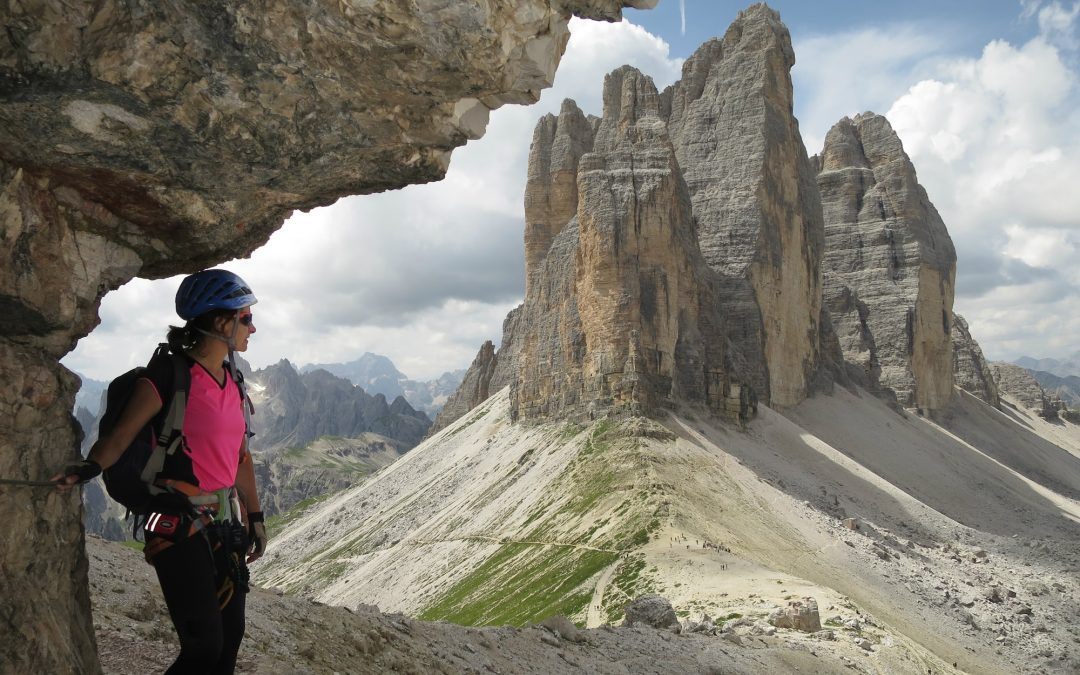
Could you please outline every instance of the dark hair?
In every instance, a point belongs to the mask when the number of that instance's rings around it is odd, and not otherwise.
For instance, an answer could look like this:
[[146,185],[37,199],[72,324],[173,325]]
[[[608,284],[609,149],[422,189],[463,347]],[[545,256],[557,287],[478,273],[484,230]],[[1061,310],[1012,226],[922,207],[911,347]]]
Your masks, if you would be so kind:
[[226,309],[215,309],[207,312],[189,321],[183,326],[169,326],[166,339],[172,352],[178,354],[182,353],[195,347],[201,339],[205,337],[204,333],[199,331],[213,332],[215,322],[220,318],[231,318],[236,314],[236,310]]

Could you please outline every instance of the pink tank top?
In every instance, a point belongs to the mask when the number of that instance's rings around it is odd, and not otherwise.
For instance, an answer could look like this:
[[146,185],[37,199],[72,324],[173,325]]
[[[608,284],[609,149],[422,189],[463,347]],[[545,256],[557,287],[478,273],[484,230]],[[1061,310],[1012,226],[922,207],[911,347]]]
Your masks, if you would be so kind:
[[226,372],[225,387],[221,386],[200,364],[194,363],[190,369],[191,379],[190,392],[185,411],[183,430],[186,443],[184,451],[190,459],[193,472],[201,489],[209,492],[234,485],[245,431],[245,423],[238,387]]

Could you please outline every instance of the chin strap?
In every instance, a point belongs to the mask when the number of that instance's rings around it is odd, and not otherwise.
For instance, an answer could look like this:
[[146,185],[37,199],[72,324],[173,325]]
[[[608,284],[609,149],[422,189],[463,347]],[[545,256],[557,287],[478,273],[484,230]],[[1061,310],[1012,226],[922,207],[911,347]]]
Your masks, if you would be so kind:
[[234,319],[234,325],[230,335],[227,337],[198,328],[193,329],[207,337],[224,342],[229,347],[230,359],[230,363],[232,360],[232,354],[236,347],[235,339],[239,326],[239,321]]

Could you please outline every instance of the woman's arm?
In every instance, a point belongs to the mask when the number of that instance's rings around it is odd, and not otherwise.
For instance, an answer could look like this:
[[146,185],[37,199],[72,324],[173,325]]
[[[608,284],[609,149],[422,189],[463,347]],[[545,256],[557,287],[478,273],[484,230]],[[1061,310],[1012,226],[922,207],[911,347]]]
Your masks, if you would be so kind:
[[250,546],[246,559],[246,563],[251,563],[260,558],[265,550],[268,540],[265,529],[261,507],[257,492],[253,461],[247,447],[247,437],[241,444],[241,457],[236,476],[236,488],[248,514],[248,518]]
[[257,492],[253,461],[247,446],[247,439],[245,438],[241,446],[241,457],[236,476],[236,487],[247,512],[261,512],[260,501]]
[[[97,440],[92,447],[86,459],[97,464],[102,469],[107,469],[115,463],[128,447],[140,431],[163,407],[156,388],[147,380],[139,379],[135,384],[131,398],[111,432]],[[71,467],[49,479],[57,482],[57,488],[62,491],[67,491],[81,481],[79,475],[68,472]]]

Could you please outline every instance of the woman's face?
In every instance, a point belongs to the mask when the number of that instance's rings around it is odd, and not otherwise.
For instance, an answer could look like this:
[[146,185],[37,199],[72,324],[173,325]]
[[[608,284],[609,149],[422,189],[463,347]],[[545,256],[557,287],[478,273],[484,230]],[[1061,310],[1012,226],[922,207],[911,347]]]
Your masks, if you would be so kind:
[[247,350],[249,336],[256,332],[251,307],[239,309],[235,315],[220,319],[218,325],[220,334],[227,338],[231,336],[234,338],[235,350],[242,352]]
[[[242,352],[247,350],[250,335],[256,332],[256,328],[253,322],[253,314],[250,306],[240,309],[233,320],[239,324],[236,329],[235,340],[236,350]],[[229,328],[230,332],[234,328],[230,324]]]

